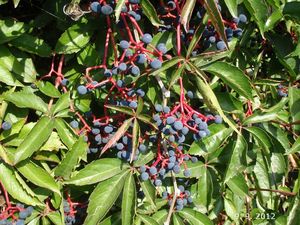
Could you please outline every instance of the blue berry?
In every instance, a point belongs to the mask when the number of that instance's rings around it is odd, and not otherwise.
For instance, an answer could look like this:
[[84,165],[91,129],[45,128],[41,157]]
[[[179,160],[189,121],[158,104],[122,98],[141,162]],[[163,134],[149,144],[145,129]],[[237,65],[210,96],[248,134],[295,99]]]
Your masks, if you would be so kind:
[[108,4],[101,7],[101,12],[105,15],[109,15],[113,13],[113,8],[109,5]]
[[146,173],[146,167],[144,165],[140,167],[140,172],[144,173],[145,171]]
[[151,43],[152,39],[152,36],[149,34],[147,33],[143,35],[142,40],[145,44],[147,44]]
[[140,2],[140,0],[129,0],[129,3],[134,4],[139,4]]
[[183,143],[185,141],[185,137],[183,134],[178,136],[179,137],[178,142],[179,143]]
[[171,162],[172,163],[168,163],[168,168],[169,170],[174,169],[172,168],[176,165],[175,164]]
[[206,137],[206,132],[202,130],[201,129],[198,133],[198,135],[202,138]]
[[156,179],[154,183],[156,187],[157,186],[161,186],[162,185],[162,181],[160,179]]
[[128,10],[126,5],[123,5],[121,9],[121,12],[126,13]]
[[106,77],[111,77],[112,76],[112,72],[110,70],[106,69],[105,68],[104,75]]
[[155,175],[157,172],[157,171],[156,167],[152,166],[151,168],[150,166],[149,172],[151,175]]
[[188,198],[191,194],[190,191],[186,190],[185,191],[185,194]]
[[176,201],[176,204],[179,205],[183,205],[183,200],[180,198],[179,197]]
[[128,49],[130,45],[128,41],[124,40],[123,39],[120,43],[120,47],[123,49]]
[[140,75],[140,71],[139,67],[135,66],[132,66],[131,69],[131,73],[135,76],[136,76]]
[[216,46],[218,50],[224,50],[226,47],[225,42],[223,41],[218,41]]
[[144,64],[147,60],[146,55],[144,54],[139,54],[137,57],[137,63],[142,64]]
[[129,105],[129,107],[133,108],[134,109],[138,108],[137,107],[137,102],[133,101],[131,101]]
[[100,129],[97,128],[93,128],[92,131],[93,134],[96,135],[100,133]]
[[122,157],[122,151],[118,151],[117,156],[120,160]]
[[8,122],[8,121],[4,121],[6,122],[3,122],[1,127],[2,127],[3,130],[10,130],[12,126],[11,123]]
[[141,175],[141,179],[144,181],[148,180],[149,178],[149,174],[145,172],[144,171]]
[[215,43],[216,41],[216,37],[214,36],[210,36],[208,40],[209,40],[210,43]]
[[183,125],[181,121],[175,121],[173,125],[176,130],[181,130],[183,127]]
[[184,192],[185,190],[184,186],[180,185],[179,184],[178,189],[181,191],[179,192]]
[[168,1],[168,3],[167,4],[170,9],[173,10],[176,8],[176,5],[174,1]]
[[187,135],[189,131],[189,128],[187,127],[183,127],[181,131],[183,133],[181,134]]
[[142,144],[140,144],[138,149],[140,149],[138,150],[142,153],[144,153],[148,150],[147,149],[146,145]]
[[145,96],[145,92],[141,89],[139,89],[135,92],[141,97],[144,97]]
[[174,135],[170,135],[168,139],[170,142],[175,142],[175,136]]
[[63,79],[61,82],[62,87],[63,86],[66,86],[69,82],[69,80],[67,79]]
[[234,36],[233,35],[233,30],[230,28],[228,28],[225,30],[227,38]]
[[15,225],[24,225],[25,223],[25,221],[24,220],[20,220],[20,219],[16,221]]
[[215,123],[220,124],[222,123],[222,117],[218,115],[216,115],[215,118]]
[[158,51],[159,51],[163,54],[165,54],[167,51],[167,49],[164,43],[159,43],[157,46]]
[[85,86],[81,85],[77,87],[77,90],[80,95],[83,95],[87,93],[87,88]]
[[179,211],[183,209],[183,204],[181,205],[176,205],[176,210]]
[[30,215],[31,215],[34,209],[32,206],[27,207],[26,209],[29,214]]
[[92,2],[90,6],[91,10],[96,13],[100,13],[101,11],[101,6],[99,2]]
[[163,176],[165,175],[166,171],[164,168],[161,168],[159,172],[160,175]]
[[169,113],[170,112],[170,108],[168,106],[164,106],[163,109],[164,114],[165,113]]
[[188,197],[187,201],[189,202],[187,203],[192,203],[193,201],[192,197]]
[[110,126],[106,126],[104,129],[104,132],[108,134],[112,132],[113,130],[114,129]]
[[190,177],[191,175],[191,171],[187,169],[185,169],[183,173],[185,177]]
[[193,163],[199,162],[197,161],[199,160],[195,157],[191,157],[192,164]]
[[234,19],[233,17],[233,22],[237,24],[239,23],[239,19],[240,18],[236,17]]
[[207,129],[208,126],[206,122],[200,122],[198,126],[199,128],[199,129],[203,130]]
[[187,94],[187,96],[191,99],[195,98],[194,97],[194,95],[192,91],[188,91]]
[[172,116],[167,117],[167,121],[166,119],[167,124],[173,124],[175,122],[176,118]]
[[116,146],[116,148],[119,150],[121,150],[125,147],[124,146],[122,143],[118,143]]
[[120,63],[118,67],[119,70],[122,71],[126,71],[127,67],[126,63]]
[[90,152],[93,153],[97,153],[98,152],[98,148],[90,148]]
[[124,81],[122,80],[117,80],[117,86],[119,87],[123,87],[124,85]]
[[163,109],[163,107],[159,104],[155,104],[155,109],[157,112],[161,112]]
[[156,59],[154,59],[150,64],[150,65],[153,69],[157,69],[161,68],[162,64],[162,62],[160,60]]
[[247,17],[243,14],[240,14],[239,17],[239,22],[244,23],[248,22],[247,21]]
[[162,197],[163,199],[167,199],[168,195],[169,194],[165,191],[163,192],[162,193]]
[[183,200],[183,206],[187,205],[187,199],[185,197]]
[[180,173],[180,169],[181,170],[179,165],[175,165],[173,168],[173,172],[176,174]]
[[27,211],[25,210],[21,211],[19,214],[19,218],[22,219],[26,219],[28,216],[29,215]]
[[153,118],[155,121],[159,121],[160,119],[160,115],[159,114],[155,114],[153,117]]
[[76,121],[74,120],[70,122],[71,127],[76,129],[77,127],[78,129],[79,123]]
[[173,150],[169,150],[171,151],[168,151],[168,153],[170,157],[175,156],[175,152]]

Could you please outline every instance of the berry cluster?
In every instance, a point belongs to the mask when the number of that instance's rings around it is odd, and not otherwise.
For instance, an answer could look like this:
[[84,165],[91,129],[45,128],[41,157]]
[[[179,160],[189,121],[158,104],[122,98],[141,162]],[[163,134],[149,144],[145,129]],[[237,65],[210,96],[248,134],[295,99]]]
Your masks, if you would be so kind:
[[73,205],[69,205],[71,204],[66,200],[63,200],[63,206],[65,217],[65,224],[67,225],[71,225],[75,223],[76,222],[75,215],[76,212],[74,210]]
[[25,223],[26,218],[30,217],[33,211],[33,207],[31,206],[25,207],[23,204],[17,203],[15,206],[11,205],[6,208],[5,209],[5,210],[0,213],[0,225],[24,225]]
[[288,95],[288,88],[283,86],[284,85],[280,84],[279,83],[277,92],[280,97],[287,97]]
[[[191,204],[193,201],[190,191],[186,190],[185,190],[184,186],[180,185],[179,184],[178,189],[180,192],[176,197],[176,204],[175,209],[178,211],[182,210],[184,206],[188,205],[186,204]],[[163,192],[162,193],[162,199],[167,199],[170,206],[172,205],[173,198],[173,194],[169,194],[169,193],[165,191]]]

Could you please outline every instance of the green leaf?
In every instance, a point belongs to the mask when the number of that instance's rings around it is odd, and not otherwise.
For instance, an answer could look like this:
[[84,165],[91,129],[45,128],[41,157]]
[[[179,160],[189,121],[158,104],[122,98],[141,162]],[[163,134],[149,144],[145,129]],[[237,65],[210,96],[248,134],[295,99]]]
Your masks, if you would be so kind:
[[84,225],[94,225],[100,222],[104,217],[117,199],[121,192],[123,188],[126,176],[127,176],[129,171],[124,171],[124,172],[109,179],[98,184],[97,186],[92,193],[89,198],[89,204],[87,210],[87,214],[88,214],[84,222]]
[[229,11],[233,18],[234,17],[238,17],[238,7],[237,9],[238,4],[238,0],[225,0],[225,3]]
[[57,184],[53,177],[47,172],[42,168],[32,162],[33,161],[26,160],[19,164],[18,163],[17,169],[25,178],[31,182],[36,185],[50,190],[60,195],[61,195],[59,186]]
[[8,19],[4,20],[0,20],[0,44],[5,43],[18,37],[25,33],[28,29],[28,26],[22,22],[19,22],[15,20],[11,19]]
[[134,112],[132,108],[124,106],[107,105],[106,105],[107,108],[120,112],[127,114],[127,115],[134,116]]
[[182,75],[185,68],[184,66],[180,66],[179,68],[174,70],[171,77],[168,88],[170,90],[172,87],[173,89],[173,86],[178,80]]
[[122,161],[118,159],[114,158],[106,158],[102,159],[96,160],[88,164],[73,177],[70,180],[63,182],[67,184],[72,184],[80,186],[85,185],[94,184],[112,177],[120,173],[129,166],[126,164],[124,165]]
[[[201,23],[197,28],[190,43],[187,51],[186,58],[190,57],[190,55],[200,40],[205,29],[207,23],[208,17],[206,14],[203,19],[202,18]],[[181,67],[178,69],[182,68],[184,67]]]
[[145,225],[159,225],[154,219],[149,216],[145,215],[138,215],[138,216],[142,221]]
[[163,209],[156,212],[156,213],[152,215],[152,217],[156,222],[157,220],[158,224],[164,224],[165,220],[166,221],[168,215],[168,211],[167,209]]
[[157,27],[160,26],[164,26],[161,22],[157,15],[157,13],[154,7],[149,0],[141,0],[140,3],[143,13],[150,21],[153,25]]
[[230,161],[227,168],[225,179],[225,183],[233,177],[238,173],[243,171],[245,168],[247,164],[246,159],[247,143],[242,135],[238,135],[236,140],[234,141],[234,145],[231,153],[230,160]]
[[179,174],[176,174],[176,177],[180,177],[184,178],[185,177],[183,173],[183,172],[185,168],[184,164],[185,164],[188,169],[189,169],[191,173],[190,177],[192,177],[199,178],[201,175],[201,168],[205,167],[205,165],[201,162],[200,161],[193,163],[190,161],[188,161],[181,165],[181,170]]
[[203,70],[207,71],[221,78],[224,82],[226,84],[229,86],[239,94],[249,99],[253,100],[252,93],[252,89],[251,84],[249,80],[243,72],[243,71],[236,67],[231,64],[224,62],[215,62],[203,68]]
[[300,19],[300,2],[295,1],[292,1],[285,3],[282,11],[283,15],[293,19],[295,19],[299,21]]
[[276,120],[278,116],[278,114],[276,113],[270,112],[272,113],[255,113],[245,119],[243,122],[244,125],[247,125],[255,123],[267,122],[272,120]]
[[296,196],[293,201],[293,204],[291,208],[288,213],[287,224],[288,225],[297,225],[298,221],[299,223],[300,217],[300,200],[299,196]]
[[12,75],[12,76],[16,75],[20,76],[18,78],[23,78],[23,81],[27,83],[31,83],[35,81],[37,72],[36,71],[33,62],[34,61],[25,54],[17,54],[13,55],[8,48],[7,49],[4,45],[0,45],[0,67],[4,67],[13,74]]
[[232,128],[228,128],[223,124],[214,124],[208,127],[211,133],[210,135],[204,138],[199,141],[194,141],[191,146],[189,150],[189,154],[196,155],[204,155],[216,151],[225,140],[232,134],[233,130]]
[[81,65],[83,65],[87,67],[96,65],[100,64],[100,60],[98,52],[97,53],[95,45],[91,44],[87,44],[89,45],[85,46],[83,50],[77,54],[77,62]]
[[184,223],[182,219],[178,216],[177,217],[177,213],[173,213],[172,215],[173,221],[173,225],[184,225]]
[[245,179],[241,173],[238,174],[228,180],[226,183],[233,193],[241,197],[242,198],[244,198],[249,195],[249,190],[246,182]]
[[213,0],[204,0],[204,5],[210,18],[212,23],[214,26],[214,27],[220,36],[223,41],[225,42],[227,47],[228,47],[227,39],[226,37],[225,30],[221,13],[220,12],[218,9],[216,2]]
[[35,54],[42,57],[46,57],[50,56],[52,52],[51,48],[45,41],[41,39],[26,33],[24,34],[23,34],[19,37],[15,39],[14,39],[9,43],[11,44],[15,47],[18,48],[23,51],[30,53]]
[[125,133],[128,129],[131,124],[131,123],[134,118],[130,118],[125,121],[124,122],[120,128],[116,131],[114,135],[107,143],[103,148],[101,151],[100,155],[104,154],[107,150],[115,144]]
[[40,81],[36,83],[37,86],[41,92],[50,97],[59,98],[61,95],[59,91],[55,87],[52,83],[48,82],[47,82]]
[[10,102],[14,104],[18,107],[23,108],[29,108],[34,109],[38,111],[44,112],[44,113],[48,111],[48,108],[46,103],[39,97],[32,93],[28,93],[23,91],[21,92],[15,92],[8,94],[4,96],[5,100]]
[[140,154],[137,160],[134,162],[134,166],[137,167],[144,165],[148,163],[153,159],[154,159],[155,155],[156,154],[152,151],[147,152],[149,153],[144,154]]
[[274,28],[281,20],[283,16],[282,12],[280,11],[282,10],[275,10],[269,17],[266,22],[265,25],[264,30],[265,32],[270,30],[274,29]]
[[56,115],[57,113],[62,111],[70,107],[70,92],[67,92],[61,96],[55,104],[53,108],[53,114]]
[[184,28],[187,33],[189,28],[189,23],[195,6],[196,2],[196,0],[189,0],[191,1],[186,1],[182,9],[181,14],[181,19],[180,21]]
[[121,222],[122,217],[121,219],[121,214],[118,212],[117,212],[103,220],[100,224],[99,222],[99,225],[119,225],[123,224]]
[[134,178],[134,176],[131,172],[126,178],[123,190],[122,205],[122,210],[121,208],[122,216],[122,225],[132,225],[135,213],[136,203],[136,186]]
[[158,69],[153,71],[150,75],[156,76],[154,75],[159,75],[163,72],[172,67],[180,62],[181,62],[185,59],[181,57],[173,57],[172,59],[168,60],[167,60],[163,63],[161,68]]
[[60,164],[56,167],[55,171],[55,175],[64,177],[65,179],[69,178],[70,175],[73,170],[82,158],[86,158],[87,151],[88,147],[87,143],[85,142],[83,136],[81,136],[74,144],[71,149],[70,149],[62,160]]
[[49,213],[48,212],[47,216],[50,220],[52,222],[56,225],[64,225],[64,222],[62,221],[62,217],[60,213],[57,211],[53,211]]
[[58,40],[57,44],[56,42],[55,52],[59,54],[70,54],[79,52],[83,47],[89,43],[92,34],[91,30],[87,27],[87,24],[75,24],[66,30],[61,36]]
[[213,188],[212,178],[209,170],[208,167],[207,167],[203,165],[199,170],[200,171],[200,175],[197,184],[197,193],[196,191],[197,202],[198,204],[198,202],[204,206],[208,209],[210,203],[212,198]]
[[[1,82],[7,85],[12,86],[18,86],[22,87],[24,85],[16,79],[16,78],[7,68],[0,64],[0,82]],[[1,61],[1,57],[0,59]]]
[[16,8],[17,8],[20,2],[20,0],[13,0],[14,6]]
[[130,164],[133,161],[136,154],[136,151],[139,143],[140,133],[140,127],[137,119],[134,119],[133,129],[132,134],[132,148],[130,160]]
[[256,0],[247,0],[243,1],[246,7],[257,24],[259,28],[261,35],[263,36],[266,21],[267,21],[269,15],[267,6],[265,2],[264,1]]
[[178,213],[184,220],[188,220],[189,221],[191,225],[213,225],[213,222],[205,215],[199,212],[189,208],[184,208],[183,210],[178,212]]
[[116,22],[119,22],[119,20],[122,8],[125,4],[126,0],[119,0],[117,3],[115,10],[115,14]]
[[298,137],[294,144],[293,144],[291,148],[286,154],[290,154],[300,151],[300,137]]
[[48,117],[42,117],[33,128],[29,133],[24,140],[17,149],[14,155],[14,164],[16,164],[21,161],[31,156],[34,152],[39,150],[42,145],[47,141],[52,131],[54,124],[54,120]]
[[60,118],[55,118],[55,129],[56,129],[58,134],[62,141],[69,149],[72,147],[76,140],[75,137],[75,135],[72,129],[66,122],[66,121]]
[[[289,106],[291,118],[292,122],[300,121],[300,89],[295,88],[291,87],[289,89]],[[300,124],[297,124],[292,126],[295,131],[300,131]]]
[[250,132],[261,146],[266,150],[269,151],[269,149],[272,145],[272,144],[269,137],[264,130],[258,127],[256,127],[252,126],[254,127],[249,127],[243,128],[246,130]]
[[155,188],[151,182],[149,181],[151,180],[146,180],[148,181],[144,181],[140,182],[141,187],[145,195],[147,202],[151,204],[152,207],[156,207],[155,200],[156,196],[155,192]]
[[285,176],[286,172],[288,168],[287,165],[286,160],[283,154],[279,153],[272,153],[271,158],[271,166],[270,166],[272,173],[272,179],[276,184],[280,185],[280,184]]
[[28,205],[39,206],[43,206],[43,204],[35,198],[34,198],[27,193],[16,178],[14,171],[11,167],[0,162],[0,179],[5,188],[12,197],[19,201]]
[[240,133],[237,129],[235,125],[228,119],[222,110],[219,103],[217,98],[209,85],[203,77],[203,72],[193,65],[194,64],[188,63],[189,65],[196,74],[198,76],[194,76],[193,78],[195,81],[198,89],[202,96],[205,103],[208,107],[208,108],[214,112],[218,112],[218,113],[229,126],[239,134]]

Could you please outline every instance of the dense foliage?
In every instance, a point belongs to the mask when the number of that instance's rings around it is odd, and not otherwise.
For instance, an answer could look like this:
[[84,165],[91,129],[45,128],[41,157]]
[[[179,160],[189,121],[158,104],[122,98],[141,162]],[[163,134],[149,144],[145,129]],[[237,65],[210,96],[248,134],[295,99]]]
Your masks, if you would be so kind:
[[62,224],[107,225],[111,224],[138,225],[262,224],[297,225],[300,220],[299,174],[300,130],[300,45],[298,41],[300,33],[300,2],[281,0],[190,0],[184,1],[120,0],[116,1],[54,0],[0,0],[0,214],[0,225],[35,225]]

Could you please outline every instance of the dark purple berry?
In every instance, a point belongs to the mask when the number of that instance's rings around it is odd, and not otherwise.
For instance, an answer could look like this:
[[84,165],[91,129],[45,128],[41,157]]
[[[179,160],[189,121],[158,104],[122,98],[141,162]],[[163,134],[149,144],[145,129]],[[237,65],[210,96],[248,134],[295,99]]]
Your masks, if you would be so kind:
[[8,122],[8,121],[4,121],[6,122],[3,122],[1,127],[2,127],[3,130],[10,130],[12,126],[11,123]]
[[108,4],[101,7],[101,12],[105,15],[109,15],[113,13],[113,8],[109,5]]
[[149,34],[147,33],[143,35],[142,40],[145,44],[147,44],[151,43],[152,39],[152,36]]

